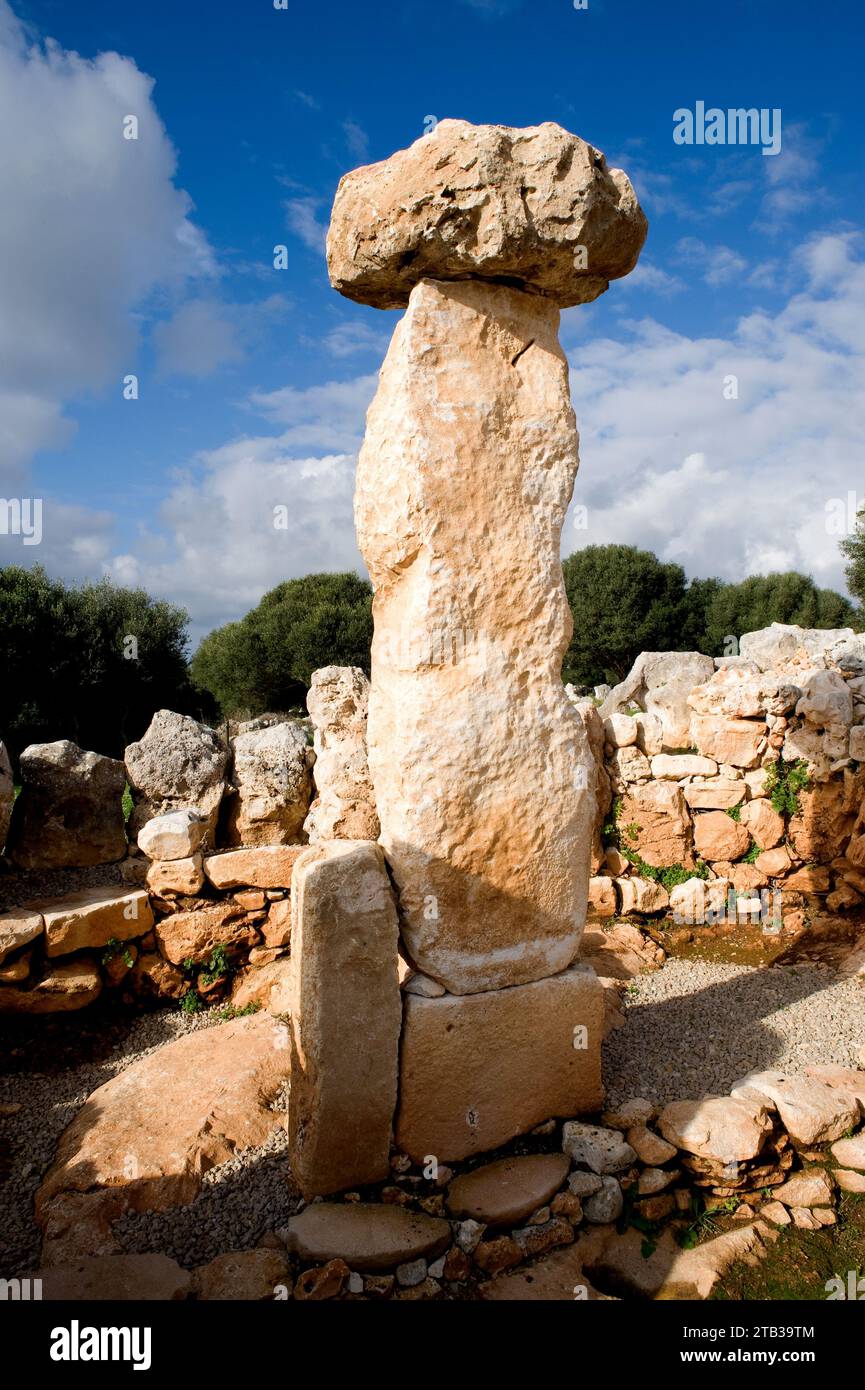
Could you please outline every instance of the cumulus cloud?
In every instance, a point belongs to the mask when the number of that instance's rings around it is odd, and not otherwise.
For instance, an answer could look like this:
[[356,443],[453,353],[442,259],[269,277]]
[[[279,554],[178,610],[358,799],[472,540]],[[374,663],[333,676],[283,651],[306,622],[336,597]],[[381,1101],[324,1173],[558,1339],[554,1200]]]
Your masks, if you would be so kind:
[[[584,342],[572,360],[571,388],[580,426],[582,463],[574,501],[588,507],[588,530],[577,529],[578,513],[566,524],[563,545],[566,553],[585,544],[622,542],[641,546],[682,564],[690,576],[716,574],[730,581],[774,568],[810,571],[818,582],[843,589],[843,564],[836,535],[827,530],[827,502],[860,485],[865,411],[861,389],[865,368],[865,261],[857,257],[856,237],[847,234],[819,237],[803,247],[795,264],[800,288],[776,316],[761,311],[743,317],[728,338],[688,337],[649,319],[629,324],[621,337]],[[725,399],[725,379],[737,377],[738,399]]]
[[318,214],[322,204],[322,200],[313,196],[302,196],[287,200],[284,204],[287,225],[290,231],[300,239],[309,249],[323,254],[327,235],[327,226],[318,220]]
[[[153,81],[130,59],[106,52],[91,60],[31,37],[5,1],[0,0],[0,126],[8,135],[0,143],[0,364],[0,394],[4,402],[0,478],[4,487],[25,485],[27,467],[35,451],[64,444],[72,427],[62,416],[64,402],[102,389],[134,368],[142,322],[132,314],[157,290],[176,291],[191,278],[212,277],[217,267],[206,239],[191,220],[192,200],[175,185],[176,156],[152,101]],[[138,140],[124,138],[125,117],[138,118]]]
[[271,295],[263,300],[244,304],[232,304],[204,297],[183,302],[172,316],[155,325],[153,336],[160,374],[203,378],[209,376],[223,367],[241,362],[250,348],[260,340],[268,324],[286,318],[290,303],[283,295]]

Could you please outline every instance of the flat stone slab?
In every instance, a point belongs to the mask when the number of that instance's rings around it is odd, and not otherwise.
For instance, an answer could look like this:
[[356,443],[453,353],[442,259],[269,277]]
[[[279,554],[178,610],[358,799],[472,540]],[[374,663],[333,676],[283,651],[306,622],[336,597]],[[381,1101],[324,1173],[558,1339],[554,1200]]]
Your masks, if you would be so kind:
[[291,1283],[288,1262],[280,1250],[261,1248],[250,1250],[226,1253],[195,1269],[193,1276],[194,1295],[201,1301],[262,1301],[274,1299],[276,1285]]
[[43,916],[47,956],[54,957],[70,954],[83,949],[104,947],[110,940],[126,941],[143,935],[150,930],[154,920],[147,892],[137,889],[124,892],[113,887],[84,889],[70,894],[24,905]]
[[[287,1030],[269,1015],[260,1014],[197,1030],[141,1058],[93,1093],[61,1137],[55,1159],[35,1197],[37,1221],[50,1228],[53,1209],[72,1194],[86,1194],[87,1202],[109,1194],[118,1209],[161,1209],[187,1203],[197,1195],[204,1173],[242,1148],[261,1145],[285,1120],[267,1105],[289,1078],[290,1064]],[[80,1240],[88,1240],[86,1224],[81,1222]],[[80,1248],[68,1253],[84,1255],[94,1252]]]
[[216,888],[229,889],[241,887],[270,888],[290,888],[294,863],[308,847],[304,844],[294,845],[270,845],[232,850],[219,854],[207,856],[204,861],[204,869],[207,877]]
[[515,1226],[546,1204],[565,1182],[570,1166],[568,1158],[563,1154],[540,1154],[509,1157],[478,1168],[455,1179],[448,1188],[447,1206],[451,1216],[476,1220],[490,1226]]
[[865,1114],[865,1071],[834,1065],[810,1065],[805,1068],[805,1074],[824,1083],[831,1088],[840,1090],[856,1098]]
[[42,1301],[177,1301],[187,1298],[192,1285],[192,1275],[173,1260],[162,1254],[151,1253],[83,1258],[70,1263],[41,1270],[37,1277],[42,1279]]
[[598,1291],[590,1282],[583,1269],[584,1253],[579,1244],[574,1244],[528,1266],[496,1277],[481,1285],[479,1291],[481,1298],[487,1301],[545,1301],[617,1301]]
[[4,962],[7,956],[25,946],[40,936],[43,930],[43,919],[41,913],[13,908],[0,915],[0,963]]
[[314,1203],[292,1219],[280,1234],[289,1252],[322,1263],[340,1257],[356,1271],[382,1271],[421,1258],[433,1259],[451,1244],[452,1236],[450,1224],[444,1219],[408,1211],[402,1207],[359,1203],[346,1204]]

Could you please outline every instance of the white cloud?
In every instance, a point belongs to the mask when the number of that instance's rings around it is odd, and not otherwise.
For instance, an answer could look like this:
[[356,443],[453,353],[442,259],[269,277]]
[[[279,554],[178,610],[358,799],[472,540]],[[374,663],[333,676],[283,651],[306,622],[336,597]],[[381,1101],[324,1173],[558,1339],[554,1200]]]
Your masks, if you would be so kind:
[[[563,544],[565,553],[585,544],[621,542],[637,545],[682,564],[690,576],[715,574],[732,581],[773,568],[809,571],[821,583],[843,589],[843,563],[836,536],[826,532],[826,502],[861,486],[865,407],[860,385],[865,375],[865,261],[855,259],[855,238],[845,235],[816,238],[800,252],[795,266],[801,288],[776,316],[761,311],[741,319],[729,338],[689,338],[649,319],[630,324],[627,337],[584,342],[572,361],[571,390],[581,429],[581,467],[574,500],[590,509],[588,531],[566,523]],[[738,376],[739,400],[724,399],[724,377]]]
[[718,288],[728,283],[740,281],[748,268],[748,263],[741,255],[723,244],[708,245],[698,238],[691,236],[680,238],[675,247],[675,252],[686,262],[698,268],[705,283],[712,288]]
[[[191,277],[212,277],[217,266],[205,239],[189,218],[193,207],[187,194],[175,186],[176,155],[152,102],[153,81],[131,60],[109,52],[88,60],[49,41],[43,46],[31,38],[4,0],[0,0],[0,175],[0,392],[4,401],[0,478],[26,487],[26,468],[36,450],[64,444],[72,426],[61,418],[65,401],[102,390],[135,369],[141,321],[133,315],[157,289],[179,290]],[[139,139],[123,139],[123,121],[130,114],[139,120]]]
[[643,258],[641,258],[633,272],[616,284],[616,288],[637,289],[667,296],[681,292],[685,287],[684,282],[678,277],[671,274]]
[[360,352],[372,353],[383,359],[388,343],[388,333],[376,330],[369,324],[360,320],[347,320],[330,330],[322,340],[322,345],[332,355],[338,358],[344,358]]
[[304,196],[287,200],[284,204],[287,226],[309,249],[323,254],[327,235],[327,225],[318,221],[318,211],[321,206],[321,200],[312,196]]
[[378,375],[374,373],[344,382],[332,382],[303,389],[287,387],[271,392],[252,392],[250,404],[273,422],[287,427],[281,437],[283,444],[300,449],[320,449],[327,452],[355,452],[359,447],[363,433],[365,413],[377,386]]
[[367,163],[369,156],[369,137],[360,125],[351,119],[343,121],[343,130],[346,137],[346,143],[350,153],[359,163]]

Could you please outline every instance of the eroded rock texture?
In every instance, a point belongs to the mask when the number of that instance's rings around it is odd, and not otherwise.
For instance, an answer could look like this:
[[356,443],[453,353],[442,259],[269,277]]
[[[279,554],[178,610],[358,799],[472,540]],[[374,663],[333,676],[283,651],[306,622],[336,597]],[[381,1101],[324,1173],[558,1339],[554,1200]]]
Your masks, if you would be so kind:
[[383,843],[399,894],[404,942],[414,964],[458,995],[534,981],[564,969],[577,954],[585,911],[594,799],[594,769],[587,734],[562,685],[560,669],[572,627],[559,560],[560,533],[578,465],[576,424],[569,397],[567,364],[557,338],[559,310],[550,300],[501,285],[426,280],[417,285],[387,354],[359,462],[355,506],[358,539],[375,589],[372,677],[368,728],[369,758]]
[[566,306],[592,301],[608,288],[608,282],[632,271],[647,233],[647,222],[625,172],[608,168],[602,152],[552,122],[524,129],[443,119],[433,132],[383,162],[353,170],[340,180],[327,244],[331,284],[347,297],[385,309],[406,306],[413,287],[426,277],[448,280],[478,279],[515,285]]

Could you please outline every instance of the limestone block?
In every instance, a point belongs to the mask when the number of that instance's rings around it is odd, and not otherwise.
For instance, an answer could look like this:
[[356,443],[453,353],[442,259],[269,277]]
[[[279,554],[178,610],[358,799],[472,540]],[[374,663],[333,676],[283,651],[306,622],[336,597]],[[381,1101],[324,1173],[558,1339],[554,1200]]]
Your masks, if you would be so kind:
[[371,842],[329,841],[306,850],[297,863],[292,887],[292,1080],[289,1109],[292,1172],[306,1196],[320,1195],[384,1179],[389,1173],[389,1152],[397,1089],[398,1051],[402,1011],[397,968],[398,928],[396,910],[381,848]]

